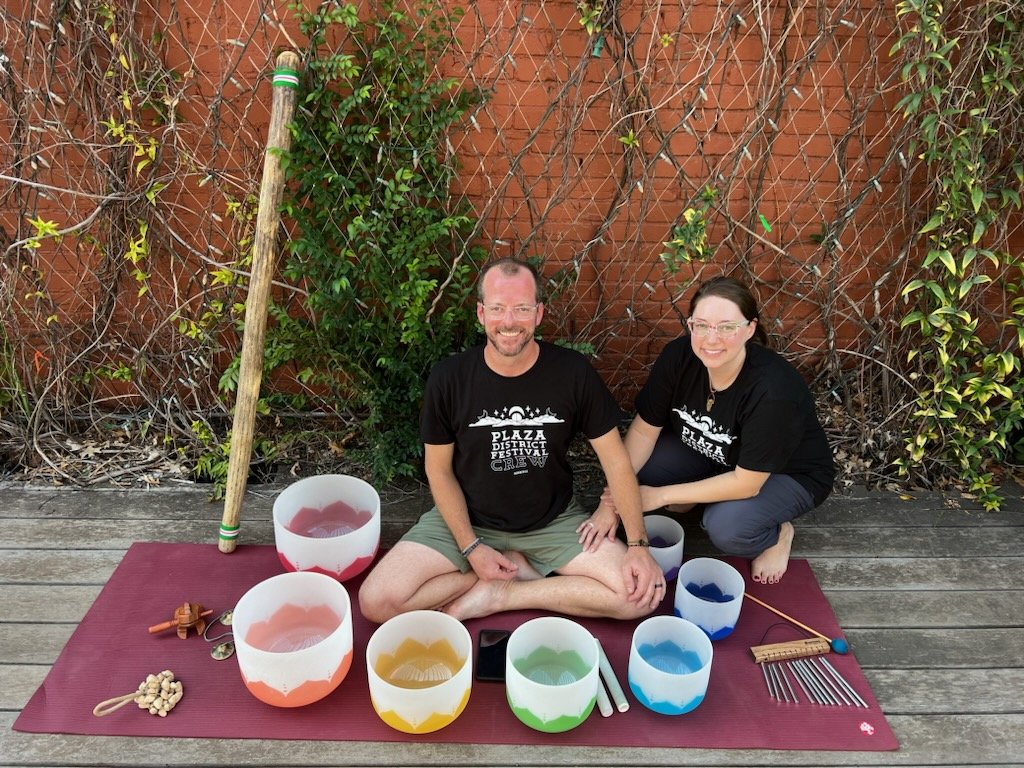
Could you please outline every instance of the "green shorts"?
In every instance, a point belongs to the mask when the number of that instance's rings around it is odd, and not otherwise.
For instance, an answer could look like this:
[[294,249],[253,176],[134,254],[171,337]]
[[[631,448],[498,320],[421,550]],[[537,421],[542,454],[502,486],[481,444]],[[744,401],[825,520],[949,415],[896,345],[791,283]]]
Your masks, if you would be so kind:
[[[532,567],[545,576],[562,567],[583,552],[577,529],[587,516],[584,508],[573,498],[564,512],[544,528],[528,532],[508,532],[475,526],[474,531],[483,543],[499,551],[518,551],[524,555]],[[423,515],[404,535],[401,540],[415,542],[436,550],[450,560],[460,572],[465,573],[471,569],[469,562],[464,558],[447,525],[435,506]]]

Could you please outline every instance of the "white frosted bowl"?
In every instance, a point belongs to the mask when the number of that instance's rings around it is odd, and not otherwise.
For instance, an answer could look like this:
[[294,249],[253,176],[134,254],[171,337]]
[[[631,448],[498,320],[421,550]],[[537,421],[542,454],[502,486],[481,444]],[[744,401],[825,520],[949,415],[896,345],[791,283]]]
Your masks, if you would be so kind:
[[[273,518],[276,549],[281,562],[287,571],[308,571],[325,574],[343,582],[361,573],[371,564],[379,548],[381,527],[379,495],[373,487],[361,479],[346,475],[330,474],[305,478],[288,486],[274,499]],[[360,519],[352,525],[340,524],[325,517],[325,524],[318,529],[309,528],[313,533],[300,533],[293,530],[300,515],[315,521],[315,513],[336,508],[339,502],[357,512]]]

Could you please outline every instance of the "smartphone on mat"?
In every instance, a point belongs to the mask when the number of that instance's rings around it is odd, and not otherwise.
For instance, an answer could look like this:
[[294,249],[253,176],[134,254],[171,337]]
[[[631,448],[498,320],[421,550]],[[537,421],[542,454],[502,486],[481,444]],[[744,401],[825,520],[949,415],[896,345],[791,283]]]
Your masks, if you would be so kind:
[[496,629],[481,629],[478,636],[475,676],[478,680],[487,681],[503,682],[505,678],[506,648],[511,631]]

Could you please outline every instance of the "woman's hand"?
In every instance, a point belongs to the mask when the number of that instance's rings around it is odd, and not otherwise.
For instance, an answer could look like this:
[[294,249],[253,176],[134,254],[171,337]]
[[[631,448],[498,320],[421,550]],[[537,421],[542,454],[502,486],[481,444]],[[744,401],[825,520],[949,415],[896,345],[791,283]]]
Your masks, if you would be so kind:
[[602,500],[593,514],[578,527],[576,532],[580,534],[579,541],[583,546],[585,552],[596,551],[605,540],[611,541],[615,539],[619,523],[619,518],[612,503],[606,503],[602,495]]
[[[659,509],[665,506],[669,503],[665,498],[666,487],[658,487],[639,485],[641,500],[641,511],[646,513]],[[605,506],[614,511],[616,508],[611,494],[608,488],[605,488],[601,497],[601,505]]]
[[641,506],[642,512],[649,512],[660,508],[666,506],[667,502],[664,498],[664,488],[640,485]]

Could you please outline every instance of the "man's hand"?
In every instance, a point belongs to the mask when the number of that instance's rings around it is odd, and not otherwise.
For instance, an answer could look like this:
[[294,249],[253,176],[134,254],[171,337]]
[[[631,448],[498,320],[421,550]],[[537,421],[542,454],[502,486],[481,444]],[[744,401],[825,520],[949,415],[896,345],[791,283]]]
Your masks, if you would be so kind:
[[614,505],[605,503],[603,499],[592,515],[575,530],[580,536],[579,541],[585,552],[596,551],[605,540],[611,541],[615,539],[620,519],[614,510]]
[[468,560],[473,570],[481,580],[502,580],[507,581],[515,578],[518,571],[518,565],[506,556],[486,544],[480,544],[470,553]]
[[667,588],[663,572],[646,547],[628,547],[622,566],[623,576],[630,602],[636,602],[653,610],[666,598]]

